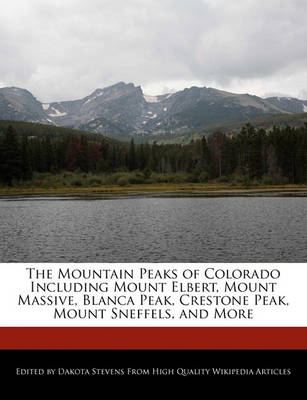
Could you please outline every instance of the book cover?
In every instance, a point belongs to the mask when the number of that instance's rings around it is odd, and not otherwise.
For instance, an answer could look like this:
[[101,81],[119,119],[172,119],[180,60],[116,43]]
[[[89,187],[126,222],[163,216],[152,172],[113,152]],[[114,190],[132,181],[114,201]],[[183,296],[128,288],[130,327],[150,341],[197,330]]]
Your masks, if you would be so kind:
[[306,156],[307,152],[306,23],[307,6],[298,1],[286,2],[279,0],[241,2],[219,0],[111,1],[60,1],[12,0],[2,7],[0,17],[0,331],[1,375],[17,382],[28,382],[78,379],[103,384],[135,380],[208,384],[220,381],[288,382],[305,377],[306,369],[303,363],[307,346],[306,294],[307,250]]

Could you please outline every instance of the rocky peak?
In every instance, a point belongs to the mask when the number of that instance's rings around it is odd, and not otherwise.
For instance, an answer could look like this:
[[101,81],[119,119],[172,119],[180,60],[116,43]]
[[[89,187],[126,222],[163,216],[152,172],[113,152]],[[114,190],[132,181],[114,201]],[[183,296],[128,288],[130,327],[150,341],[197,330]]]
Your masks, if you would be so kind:
[[0,89],[0,119],[20,120],[65,126],[91,131],[125,139],[129,139],[133,135],[164,135],[176,133],[190,133],[211,125],[234,121],[247,121],[253,118],[266,114],[294,113],[307,111],[307,101],[289,98],[272,98],[264,99],[246,94],[236,94],[212,88],[194,86],[177,92],[156,96],[144,94],[140,86],[136,86],[132,83],[119,82],[113,85],[103,88],[98,88],[89,95],[80,100],[48,103],[41,103],[27,90],[14,87]]

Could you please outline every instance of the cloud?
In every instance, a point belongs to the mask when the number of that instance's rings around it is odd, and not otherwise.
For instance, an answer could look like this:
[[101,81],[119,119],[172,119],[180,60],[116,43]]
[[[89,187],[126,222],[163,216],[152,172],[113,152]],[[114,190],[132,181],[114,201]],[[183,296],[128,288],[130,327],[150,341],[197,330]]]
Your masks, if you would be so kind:
[[307,61],[307,49],[305,45],[307,34],[307,4],[305,0],[249,0],[243,1],[213,0],[73,0],[10,0],[0,12],[0,81],[6,85],[13,85],[27,88],[43,101],[61,100],[82,97],[96,88],[122,81],[138,83],[149,90],[159,90],[176,85],[180,88],[191,83],[259,94],[271,91],[286,92],[295,95],[304,90],[305,68]]

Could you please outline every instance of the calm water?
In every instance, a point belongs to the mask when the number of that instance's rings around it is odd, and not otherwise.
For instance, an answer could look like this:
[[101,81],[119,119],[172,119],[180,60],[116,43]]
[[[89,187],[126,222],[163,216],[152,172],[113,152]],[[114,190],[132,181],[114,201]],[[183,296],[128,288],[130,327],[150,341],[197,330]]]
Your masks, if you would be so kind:
[[110,200],[50,199],[42,198],[39,199],[0,199],[0,262],[255,262],[307,262],[307,198],[130,198]]

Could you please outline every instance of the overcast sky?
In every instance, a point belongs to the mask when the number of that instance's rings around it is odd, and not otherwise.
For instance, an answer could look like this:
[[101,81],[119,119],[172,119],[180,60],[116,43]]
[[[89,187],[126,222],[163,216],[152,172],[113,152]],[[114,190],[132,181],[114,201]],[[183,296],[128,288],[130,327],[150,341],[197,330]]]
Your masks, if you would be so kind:
[[214,87],[236,92],[247,92],[262,96],[266,93],[283,93],[307,98],[307,0],[10,0],[1,2],[0,21],[0,86],[15,86],[27,88],[42,102],[82,98],[97,88],[123,81],[141,85],[145,93],[157,94],[194,85]]

